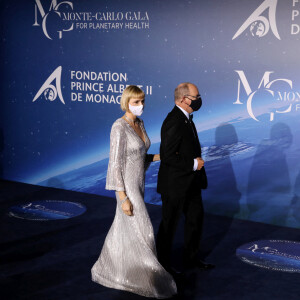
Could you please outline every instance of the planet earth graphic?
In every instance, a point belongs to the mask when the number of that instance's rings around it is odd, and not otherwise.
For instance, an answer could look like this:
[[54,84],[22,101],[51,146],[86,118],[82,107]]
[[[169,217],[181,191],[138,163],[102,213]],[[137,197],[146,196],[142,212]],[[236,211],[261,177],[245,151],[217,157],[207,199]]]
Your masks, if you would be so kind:
[[[205,211],[213,214],[249,220],[271,224],[299,228],[300,220],[298,216],[300,205],[299,189],[295,185],[299,184],[299,166],[298,162],[300,153],[299,144],[300,128],[294,126],[298,121],[297,115],[293,116],[286,114],[282,114],[282,122],[274,122],[258,123],[250,118],[231,120],[231,124],[223,123],[218,126],[198,133],[200,138],[202,149],[202,156],[205,161],[205,167],[208,179],[208,188],[202,192]],[[105,190],[108,157],[97,162],[53,177],[38,183],[39,185],[54,187],[116,198],[114,191]],[[161,206],[161,196],[156,192],[157,184],[157,179],[160,162],[153,162],[146,172],[145,183],[145,202]],[[160,143],[156,143],[151,146],[149,153],[158,153]],[[294,137],[291,129],[293,127]]]
[[257,37],[262,37],[264,35],[265,29],[265,24],[264,26],[263,22],[259,21],[257,21],[253,22],[250,26],[250,31],[252,36]]

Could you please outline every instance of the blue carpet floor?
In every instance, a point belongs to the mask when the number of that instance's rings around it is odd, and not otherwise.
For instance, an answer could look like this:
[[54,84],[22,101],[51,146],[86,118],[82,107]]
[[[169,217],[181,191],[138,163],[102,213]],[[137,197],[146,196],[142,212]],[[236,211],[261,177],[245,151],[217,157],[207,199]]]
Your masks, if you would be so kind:
[[[99,256],[105,237],[112,222],[115,211],[115,199],[75,192],[5,181],[0,181],[0,300],[17,299],[71,299],[136,300],[145,298],[129,293],[106,288],[91,281],[90,269]],[[179,295],[176,299],[258,299],[300,299],[300,273],[289,273],[267,270],[243,263],[236,257],[235,252],[238,247],[249,242],[262,239],[279,239],[300,241],[300,229],[286,228],[210,215],[206,215],[200,257],[208,262],[214,263],[217,267],[210,271],[188,270],[179,285]],[[83,204],[88,208],[85,213],[72,219],[49,221],[31,221],[12,217],[7,214],[10,206],[28,202],[36,200],[54,200],[75,201]],[[172,262],[178,269],[182,268],[181,259],[183,236],[183,224],[181,220],[174,243]],[[147,205],[155,233],[158,229],[161,213],[161,206]]]

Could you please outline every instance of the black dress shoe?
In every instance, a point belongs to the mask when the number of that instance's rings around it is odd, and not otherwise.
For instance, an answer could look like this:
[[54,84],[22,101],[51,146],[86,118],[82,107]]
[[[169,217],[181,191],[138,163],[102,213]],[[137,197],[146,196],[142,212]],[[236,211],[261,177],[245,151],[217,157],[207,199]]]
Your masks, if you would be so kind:
[[165,267],[165,270],[173,276],[179,276],[183,273],[182,272],[172,267]]
[[183,273],[180,271],[172,267],[164,267],[167,272],[172,275],[173,278],[177,284],[183,279]]
[[208,263],[206,263],[198,259],[194,260],[188,261],[185,263],[186,267],[193,267],[191,268],[195,267],[201,270],[209,270],[215,268],[215,265]]
[[197,268],[205,270],[209,270],[215,268],[215,265],[208,263],[206,263],[200,260],[197,260],[195,263],[195,265]]

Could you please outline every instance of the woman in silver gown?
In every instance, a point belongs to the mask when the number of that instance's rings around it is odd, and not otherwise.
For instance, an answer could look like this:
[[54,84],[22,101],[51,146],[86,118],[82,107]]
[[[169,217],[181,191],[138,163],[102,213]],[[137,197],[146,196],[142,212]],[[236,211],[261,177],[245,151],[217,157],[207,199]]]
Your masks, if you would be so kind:
[[176,285],[172,277],[160,264],[157,260],[153,229],[144,201],[145,171],[151,161],[159,160],[159,155],[148,155],[147,151],[150,146],[150,141],[145,130],[143,121],[136,117],[141,115],[143,110],[145,93],[136,86],[128,86],[123,92],[121,100],[121,109],[126,111],[124,116],[116,120],[112,126],[110,138],[110,154],[106,182],[106,189],[116,191],[117,206],[114,220],[105,240],[100,256],[92,268],[92,280],[107,287],[128,291],[147,297],[160,298],[169,298],[177,293]]

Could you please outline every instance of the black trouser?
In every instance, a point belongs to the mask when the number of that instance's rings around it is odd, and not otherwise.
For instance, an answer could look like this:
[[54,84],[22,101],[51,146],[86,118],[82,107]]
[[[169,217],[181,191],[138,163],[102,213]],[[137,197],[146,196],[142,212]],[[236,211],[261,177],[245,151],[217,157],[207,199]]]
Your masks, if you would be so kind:
[[184,213],[185,217],[184,240],[184,258],[187,262],[196,258],[198,251],[202,232],[203,220],[203,213],[204,215],[201,193],[201,191],[196,194],[189,194],[184,197],[171,197],[165,194],[161,194],[162,200],[162,220],[160,224],[157,236],[156,243],[158,259],[163,266],[168,267],[170,266],[170,261],[172,244],[177,225],[182,212]]

